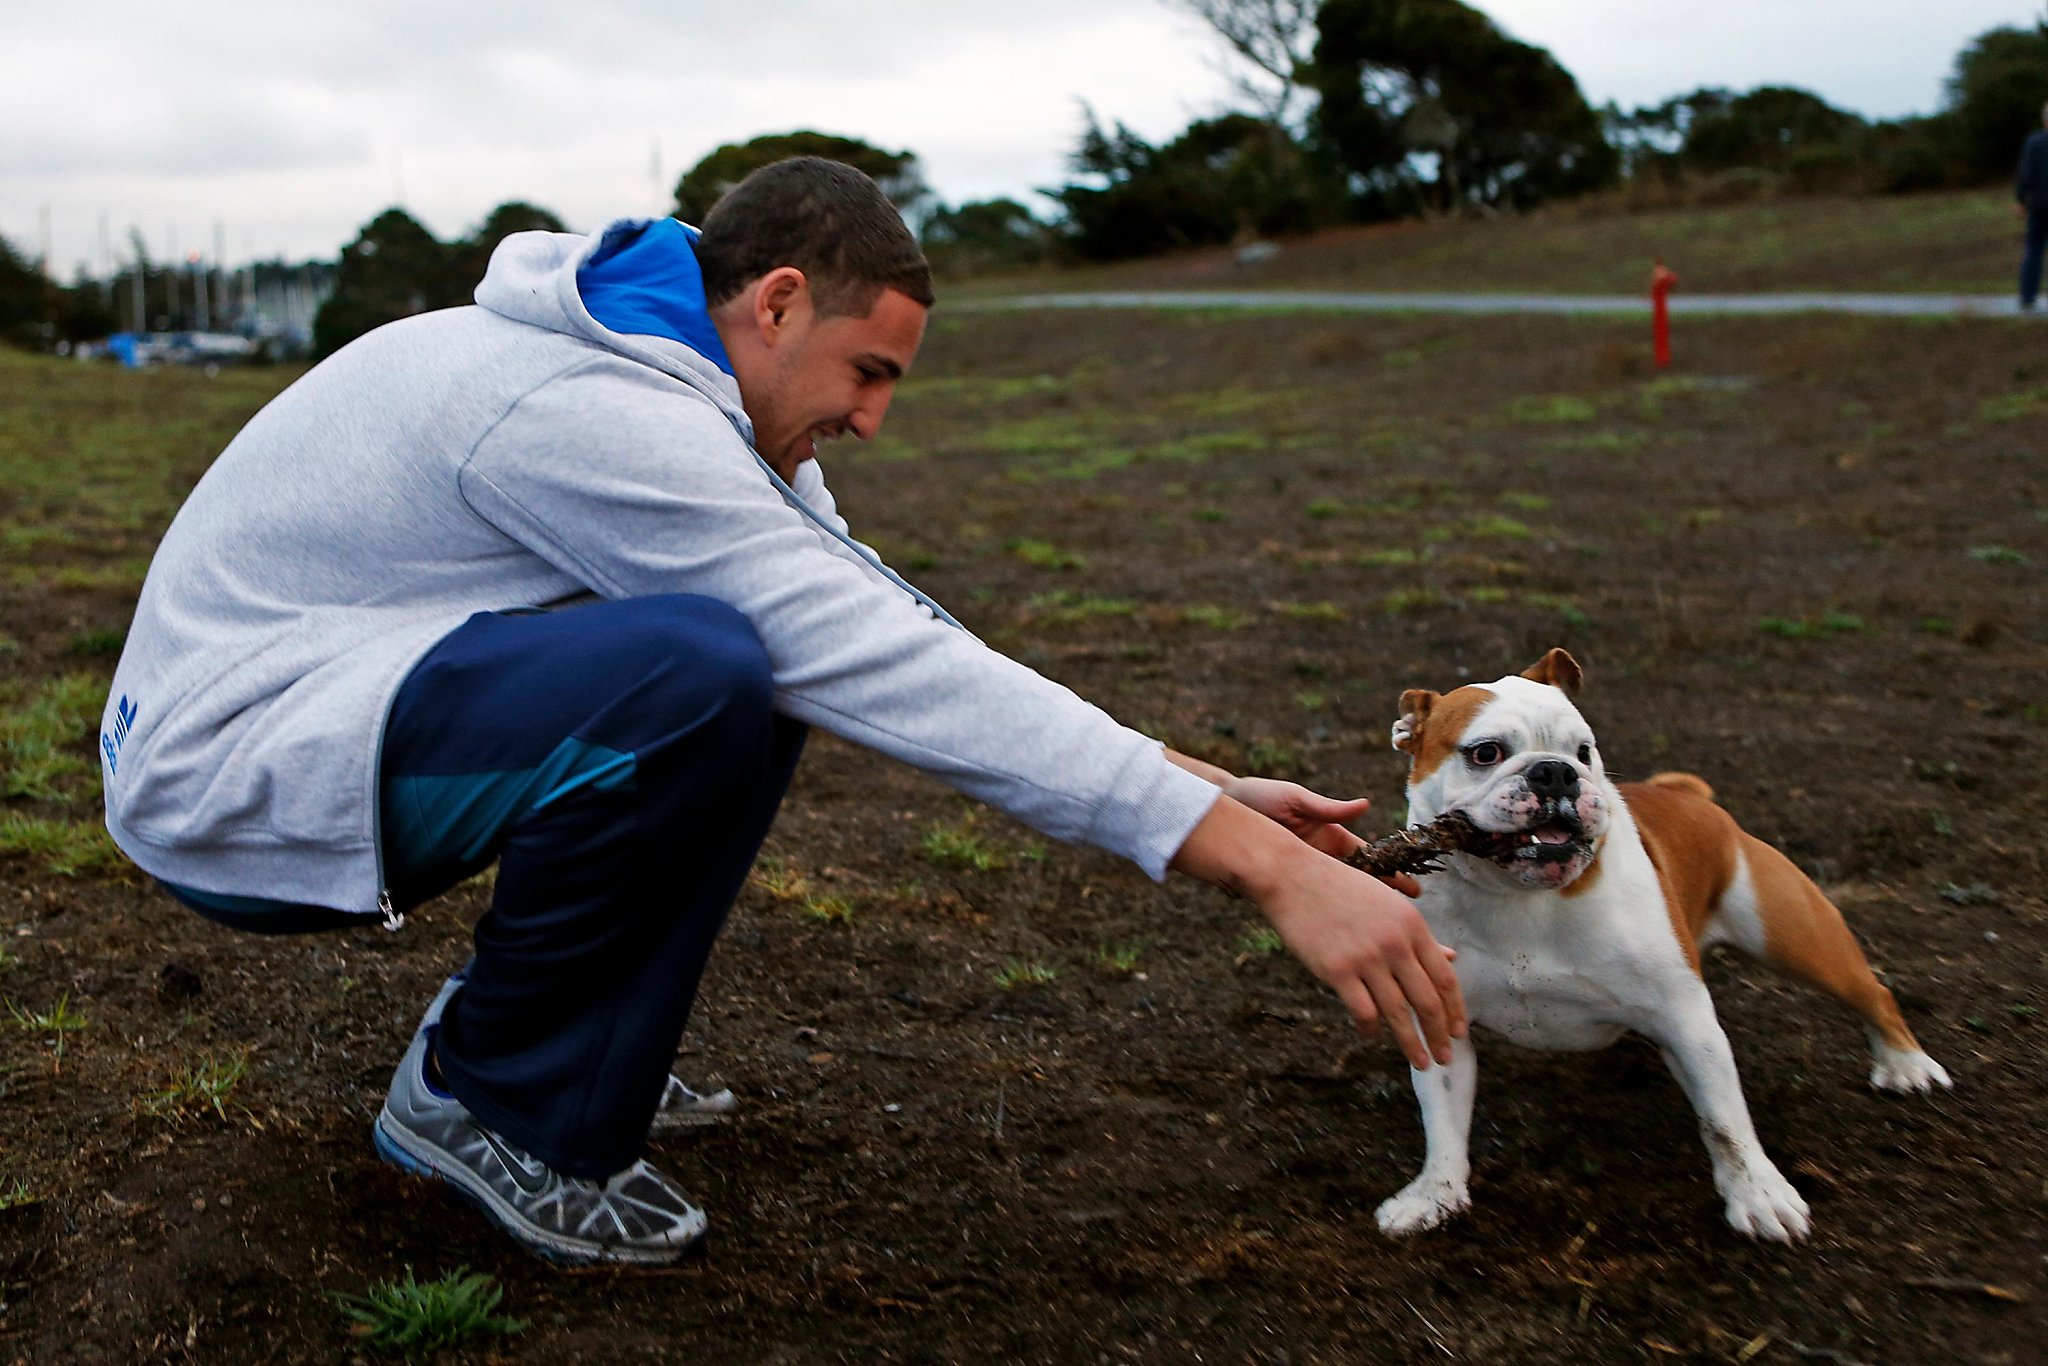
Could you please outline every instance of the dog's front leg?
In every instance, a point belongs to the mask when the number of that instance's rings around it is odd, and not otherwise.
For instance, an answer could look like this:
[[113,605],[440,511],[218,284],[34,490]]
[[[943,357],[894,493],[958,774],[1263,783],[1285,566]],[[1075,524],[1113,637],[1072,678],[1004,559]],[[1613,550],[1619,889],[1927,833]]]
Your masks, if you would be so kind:
[[1715,1183],[1725,1202],[1726,1218],[1737,1231],[1756,1237],[1787,1242],[1804,1238],[1811,1228],[1807,1203],[1763,1151],[1745,1101],[1728,1040],[1703,984],[1644,1031],[1660,1046],[1667,1064],[1693,1104],[1712,1163]]
[[1452,1039],[1452,1062],[1423,1071],[1411,1071],[1411,1080],[1421,1107],[1427,1149],[1424,1168],[1408,1186],[1377,1208],[1377,1223],[1382,1231],[1398,1237],[1434,1227],[1469,1206],[1469,1132],[1476,1086],[1476,1054],[1469,1038]]

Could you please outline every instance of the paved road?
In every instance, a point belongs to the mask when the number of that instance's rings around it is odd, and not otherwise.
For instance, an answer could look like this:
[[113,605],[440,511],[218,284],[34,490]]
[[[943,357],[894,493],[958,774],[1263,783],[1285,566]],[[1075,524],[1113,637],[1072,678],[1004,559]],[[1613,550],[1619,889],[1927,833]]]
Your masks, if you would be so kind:
[[[1646,297],[1592,295],[1310,292],[1306,291],[1188,291],[1059,293],[947,301],[946,311],[1078,308],[1130,308],[1175,309],[1233,308],[1378,313],[1417,313],[1614,315],[1647,314],[1651,305]],[[1673,315],[1789,314],[1814,312],[1906,317],[2045,317],[2048,312],[2021,315],[2014,298],[2003,295],[1914,294],[1910,295],[1842,294],[1677,294],[1670,297]]]

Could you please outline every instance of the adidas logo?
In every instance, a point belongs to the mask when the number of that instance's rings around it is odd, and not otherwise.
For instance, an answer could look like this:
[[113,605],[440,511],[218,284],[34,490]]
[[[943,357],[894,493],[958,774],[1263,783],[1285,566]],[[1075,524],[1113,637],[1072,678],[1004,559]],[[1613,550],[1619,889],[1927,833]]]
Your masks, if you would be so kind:
[[111,732],[103,731],[100,736],[100,744],[109,774],[117,773],[119,752],[131,730],[140,708],[124,694],[115,707]]

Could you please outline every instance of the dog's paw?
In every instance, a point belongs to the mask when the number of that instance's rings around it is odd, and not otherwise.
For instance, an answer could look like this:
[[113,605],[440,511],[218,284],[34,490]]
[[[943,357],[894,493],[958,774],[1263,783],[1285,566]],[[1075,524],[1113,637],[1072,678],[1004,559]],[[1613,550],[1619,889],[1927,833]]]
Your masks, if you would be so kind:
[[1870,1083],[1874,1089],[1897,1092],[1927,1092],[1937,1085],[1944,1088],[1953,1086],[1950,1077],[1941,1065],[1919,1049],[1898,1049],[1880,1043],[1874,1051]]
[[1764,1162],[1728,1182],[1723,1191],[1728,1222],[1737,1231],[1749,1236],[1772,1241],[1795,1242],[1805,1238],[1811,1229],[1809,1209],[1804,1199],[1772,1164]]
[[1400,1192],[1380,1205],[1376,1213],[1377,1227],[1390,1236],[1407,1236],[1438,1226],[1453,1215],[1470,1207],[1469,1191],[1463,1181],[1455,1182],[1421,1175]]

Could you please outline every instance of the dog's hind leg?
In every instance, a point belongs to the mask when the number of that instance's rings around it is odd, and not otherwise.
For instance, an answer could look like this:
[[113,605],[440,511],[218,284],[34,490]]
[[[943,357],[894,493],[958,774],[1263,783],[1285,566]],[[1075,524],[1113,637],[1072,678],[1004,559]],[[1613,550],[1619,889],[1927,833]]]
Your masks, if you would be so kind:
[[1452,1215],[1469,1207],[1469,1133],[1476,1087],[1476,1053],[1469,1037],[1452,1039],[1452,1062],[1422,1071],[1411,1071],[1411,1080],[1421,1108],[1427,1148],[1423,1170],[1403,1190],[1380,1205],[1376,1214],[1379,1228],[1390,1235],[1406,1235],[1437,1226]]
[[1944,1068],[1923,1051],[1904,1021],[1891,992],[1878,981],[1839,910],[1787,857],[1767,844],[1744,834],[1740,844],[1743,868],[1717,912],[1725,939],[1792,977],[1808,982],[1838,999],[1863,1018],[1873,1059],[1870,1084],[1880,1090],[1919,1091],[1952,1084]]

